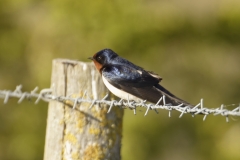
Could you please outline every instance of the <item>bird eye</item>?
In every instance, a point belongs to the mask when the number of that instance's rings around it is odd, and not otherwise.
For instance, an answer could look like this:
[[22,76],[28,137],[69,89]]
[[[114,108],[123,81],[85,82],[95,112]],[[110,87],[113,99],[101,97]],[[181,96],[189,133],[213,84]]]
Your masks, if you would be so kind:
[[100,55],[99,57],[98,55],[97,60],[100,61],[101,59]]

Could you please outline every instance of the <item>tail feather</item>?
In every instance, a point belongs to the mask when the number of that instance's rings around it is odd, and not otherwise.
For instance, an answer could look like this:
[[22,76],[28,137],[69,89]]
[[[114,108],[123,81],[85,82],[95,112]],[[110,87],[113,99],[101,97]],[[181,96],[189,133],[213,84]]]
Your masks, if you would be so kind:
[[[177,97],[170,92],[162,86],[159,84],[155,85],[155,86],[162,94],[163,95],[165,96],[165,103],[167,104],[178,105],[183,104],[183,108],[184,106],[188,106],[192,108],[193,106],[193,105]],[[154,103],[156,103],[155,101]]]

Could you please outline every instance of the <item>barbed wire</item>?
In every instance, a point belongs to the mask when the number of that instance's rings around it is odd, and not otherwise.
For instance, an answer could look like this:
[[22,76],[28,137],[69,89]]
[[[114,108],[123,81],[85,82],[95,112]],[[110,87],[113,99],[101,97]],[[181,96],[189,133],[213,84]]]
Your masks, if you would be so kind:
[[[83,102],[86,102],[90,104],[89,110],[90,109],[95,105],[104,104],[105,104],[109,106],[108,113],[111,111],[112,107],[116,107],[127,108],[133,109],[135,115],[136,113],[136,108],[139,107],[145,107],[146,111],[144,115],[145,117],[148,113],[149,109],[154,109],[157,113],[157,109],[161,109],[168,110],[169,112],[169,117],[171,117],[171,113],[174,109],[175,110],[181,113],[180,114],[179,118],[180,118],[185,114],[191,114],[194,118],[194,116],[199,114],[203,115],[203,121],[205,121],[206,117],[211,114],[216,116],[217,115],[225,116],[226,117],[226,121],[229,122],[229,116],[240,116],[240,105],[239,105],[235,108],[232,110],[227,110],[223,104],[218,108],[211,109],[207,108],[204,107],[203,103],[203,99],[201,99],[199,104],[192,108],[188,107],[189,106],[182,107],[182,104],[177,106],[172,106],[165,104],[165,98],[164,96],[160,98],[158,102],[155,104],[149,103],[145,101],[143,101],[139,103],[133,101],[125,100],[122,99],[118,101],[116,100],[106,100],[108,96],[109,95],[105,95],[101,100],[93,99],[91,99],[88,97],[86,92],[85,91],[82,97],[72,98],[74,97],[69,96],[60,96],[52,95],[52,93],[51,89],[47,88],[48,89],[43,89],[38,93],[37,94],[38,88],[39,87],[35,87],[32,91],[28,92],[23,92],[22,89],[22,85],[18,85],[14,91],[8,90],[0,90],[0,98],[4,99],[3,103],[6,104],[9,100],[9,98],[19,98],[18,103],[20,103],[25,99],[29,99],[36,98],[35,104],[36,104],[41,100],[48,102],[51,101],[56,101],[60,102],[65,103],[70,101],[73,102],[73,109],[76,109],[77,104],[79,104]],[[160,102],[163,102],[164,105],[159,105]]]

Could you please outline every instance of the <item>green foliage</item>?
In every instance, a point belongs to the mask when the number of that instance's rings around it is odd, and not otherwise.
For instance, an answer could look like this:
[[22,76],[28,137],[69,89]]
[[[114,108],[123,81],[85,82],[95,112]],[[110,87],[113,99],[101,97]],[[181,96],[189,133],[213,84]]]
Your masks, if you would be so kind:
[[[66,58],[87,61],[87,57],[104,48],[111,48],[122,56],[147,69],[160,74],[163,78],[162,84],[176,95],[194,104],[198,103],[200,98],[204,98],[205,105],[210,108],[218,107],[222,104],[238,104],[240,92],[239,72],[240,64],[240,2],[236,0],[224,1],[165,1],[128,1],[124,0],[120,1],[72,1],[54,0],[50,1],[30,0],[19,1],[13,0],[0,0],[0,89],[14,89],[16,85],[23,84],[24,89],[31,89],[38,85],[41,89],[50,86],[51,62],[53,58]],[[202,122],[201,117],[192,118],[188,115],[179,120],[177,113],[173,113],[172,118],[167,117],[167,112],[162,111],[157,115],[152,111],[147,117],[143,117],[144,109],[135,117],[129,109],[125,111],[122,155],[124,160],[131,159],[143,160],[148,159],[215,159],[227,159],[231,160],[240,159],[240,144],[238,139],[240,134],[239,121],[233,121],[229,124],[225,123],[224,117],[207,117],[206,122]],[[19,105],[14,101],[4,105],[0,105],[0,159],[22,159],[27,160],[42,159],[43,155],[47,103],[42,103],[34,107],[32,102]]]

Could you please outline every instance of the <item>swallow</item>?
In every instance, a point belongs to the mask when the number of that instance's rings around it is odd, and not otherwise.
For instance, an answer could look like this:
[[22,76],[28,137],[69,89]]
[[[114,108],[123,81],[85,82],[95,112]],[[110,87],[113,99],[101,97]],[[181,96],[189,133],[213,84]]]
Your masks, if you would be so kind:
[[[135,102],[139,102],[143,100],[146,100],[150,102],[155,104],[159,101],[161,97],[165,96],[165,104],[170,105],[178,105],[182,104],[183,108],[185,106],[193,107],[191,104],[179,98],[174,95],[169,91],[159,84],[162,79],[161,77],[153,72],[144,70],[144,69],[121,57],[111,49],[103,49],[95,54],[88,58],[93,61],[96,68],[100,73],[102,77],[103,82],[108,89],[116,96],[122,99],[127,100],[134,100]],[[163,105],[163,100],[159,104]]]

